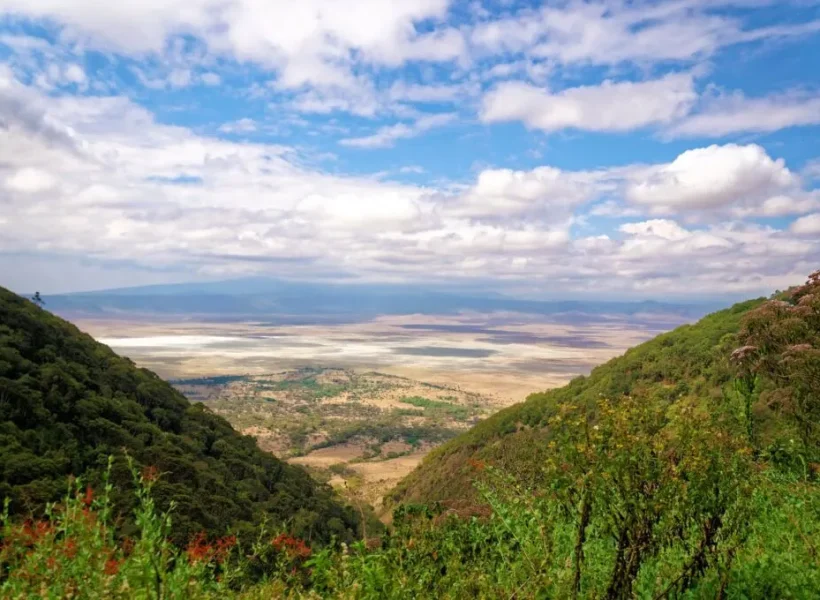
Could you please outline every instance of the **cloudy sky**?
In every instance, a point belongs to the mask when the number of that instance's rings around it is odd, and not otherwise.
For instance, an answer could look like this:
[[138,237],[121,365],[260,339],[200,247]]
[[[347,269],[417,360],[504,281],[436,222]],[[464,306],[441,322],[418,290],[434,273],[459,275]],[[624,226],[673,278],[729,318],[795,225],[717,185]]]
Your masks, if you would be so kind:
[[799,282],[820,263],[820,0],[519,0],[153,0],[105,2],[94,0],[0,0],[0,284],[16,290],[52,292],[257,275],[319,279],[485,285],[493,291],[550,297],[699,297],[758,294]]

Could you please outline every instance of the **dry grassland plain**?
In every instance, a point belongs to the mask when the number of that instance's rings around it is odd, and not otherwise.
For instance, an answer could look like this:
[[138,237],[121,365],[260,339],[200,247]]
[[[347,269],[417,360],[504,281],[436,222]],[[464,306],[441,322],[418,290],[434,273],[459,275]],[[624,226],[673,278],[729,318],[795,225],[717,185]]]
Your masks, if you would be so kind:
[[410,315],[382,317],[365,322],[330,325],[284,325],[264,322],[160,321],[72,318],[78,326],[121,354],[173,381],[182,392],[226,417],[237,429],[256,438],[262,448],[309,469],[314,475],[379,508],[382,496],[421,461],[427,452],[497,410],[524,399],[529,393],[559,386],[625,350],[683,322],[677,316],[641,315],[585,318],[578,315],[541,317],[514,312],[450,316]]

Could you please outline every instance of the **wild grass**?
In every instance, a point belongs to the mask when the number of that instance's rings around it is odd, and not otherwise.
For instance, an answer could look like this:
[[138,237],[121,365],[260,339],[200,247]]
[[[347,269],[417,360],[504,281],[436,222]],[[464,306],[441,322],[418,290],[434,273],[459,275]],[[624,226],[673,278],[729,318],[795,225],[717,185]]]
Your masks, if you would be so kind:
[[[508,475],[477,462],[474,467],[482,504],[457,507],[408,505],[396,511],[393,529],[372,540],[315,548],[285,532],[261,528],[249,539],[231,535],[213,538],[198,534],[184,548],[173,545],[167,538],[174,511],[159,513],[152,498],[156,472],[134,472],[136,536],[121,538],[111,508],[109,482],[97,491],[74,479],[63,501],[49,507],[40,519],[21,522],[3,516],[0,555],[0,598],[179,599],[341,598],[345,599],[478,598],[814,598],[820,583],[817,541],[820,537],[820,496],[818,484],[767,468],[742,483],[749,493],[721,509],[726,522],[712,544],[700,544],[706,533],[687,503],[669,495],[660,511],[656,534],[634,572],[619,560],[618,543],[610,534],[614,505],[592,509],[582,541],[583,495],[568,504],[564,494],[522,489]],[[632,571],[628,588],[618,591],[612,585],[614,577]],[[678,528],[666,535],[661,530],[672,523]],[[658,491],[675,484],[670,478]]]

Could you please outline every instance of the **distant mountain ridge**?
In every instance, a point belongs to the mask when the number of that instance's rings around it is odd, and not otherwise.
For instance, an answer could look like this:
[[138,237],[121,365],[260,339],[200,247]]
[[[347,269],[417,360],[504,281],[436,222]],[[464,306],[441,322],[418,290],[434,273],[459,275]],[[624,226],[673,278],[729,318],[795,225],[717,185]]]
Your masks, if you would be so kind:
[[715,308],[712,304],[665,303],[654,301],[531,300],[508,297],[497,293],[473,291],[466,292],[437,287],[423,287],[401,284],[336,284],[296,282],[273,279],[248,278],[215,282],[157,285],[44,296],[50,310],[65,314],[113,315],[126,311],[131,314],[219,316],[223,318],[262,318],[274,316],[307,317],[321,321],[365,319],[379,315],[418,314],[453,314],[461,312],[494,312],[505,311],[545,316],[581,314],[598,319],[608,315],[673,315],[685,319],[695,319]]

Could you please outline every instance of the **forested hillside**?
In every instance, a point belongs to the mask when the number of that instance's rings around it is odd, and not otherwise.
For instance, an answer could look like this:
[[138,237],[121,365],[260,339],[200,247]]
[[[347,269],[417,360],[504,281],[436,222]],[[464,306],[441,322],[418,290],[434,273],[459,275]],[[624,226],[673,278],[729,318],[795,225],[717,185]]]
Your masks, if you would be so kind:
[[328,540],[332,534],[344,540],[355,536],[356,520],[353,512],[337,503],[329,487],[316,484],[302,469],[286,464],[258,448],[253,438],[237,434],[225,420],[209,412],[201,404],[191,405],[182,395],[150,371],[140,369],[68,323],[15,294],[0,288],[0,499],[9,497],[11,513],[24,515],[42,510],[45,504],[63,497],[69,476],[81,476],[88,484],[97,485],[111,455],[115,457],[112,475],[117,511],[129,518],[134,502],[132,475],[126,465],[125,454],[158,478],[152,492],[160,510],[174,505],[172,537],[182,543],[200,532],[219,533],[249,529],[264,519],[285,525],[299,536],[316,541]]

